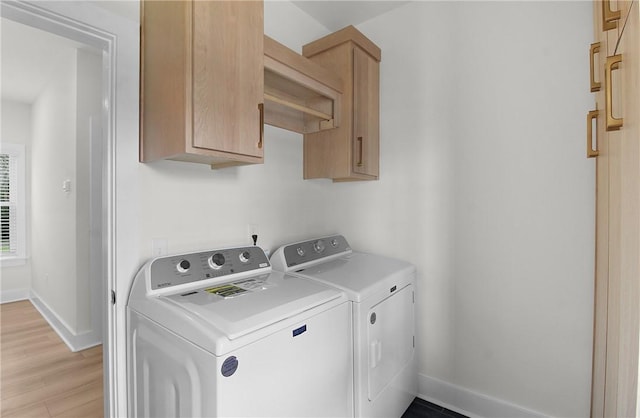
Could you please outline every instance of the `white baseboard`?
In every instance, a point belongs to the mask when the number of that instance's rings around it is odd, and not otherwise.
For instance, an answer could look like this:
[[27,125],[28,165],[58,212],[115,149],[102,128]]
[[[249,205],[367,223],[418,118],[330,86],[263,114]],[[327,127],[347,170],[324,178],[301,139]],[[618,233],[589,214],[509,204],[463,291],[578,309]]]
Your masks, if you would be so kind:
[[0,304],[8,303],[17,301],[26,300],[30,298],[30,289],[14,289],[10,290],[0,291]]
[[546,415],[479,393],[470,390],[420,373],[419,378],[418,397],[451,410],[473,418],[488,417],[533,418],[539,418],[546,417]]
[[38,296],[35,292],[31,291],[31,297],[29,298],[34,306],[40,313],[58,335],[62,339],[72,352],[76,352],[101,344],[102,340],[101,336],[92,331],[87,332],[75,335],[71,330],[69,326]]

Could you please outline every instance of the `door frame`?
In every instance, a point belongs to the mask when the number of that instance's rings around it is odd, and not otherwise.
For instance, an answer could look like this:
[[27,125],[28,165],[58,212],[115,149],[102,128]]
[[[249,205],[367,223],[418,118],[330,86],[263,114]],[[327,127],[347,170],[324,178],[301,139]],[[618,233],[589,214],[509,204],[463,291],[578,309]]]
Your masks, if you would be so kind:
[[89,2],[67,1],[26,1],[4,0],[0,2],[0,15],[5,18],[91,46],[102,51],[102,110],[101,114],[102,136],[102,202],[101,225],[102,266],[100,276],[103,285],[99,301],[91,301],[102,306],[103,315],[104,417],[127,416],[126,339],[126,300],[130,284],[139,264],[137,224],[137,181],[139,77],[139,22],[118,16]]

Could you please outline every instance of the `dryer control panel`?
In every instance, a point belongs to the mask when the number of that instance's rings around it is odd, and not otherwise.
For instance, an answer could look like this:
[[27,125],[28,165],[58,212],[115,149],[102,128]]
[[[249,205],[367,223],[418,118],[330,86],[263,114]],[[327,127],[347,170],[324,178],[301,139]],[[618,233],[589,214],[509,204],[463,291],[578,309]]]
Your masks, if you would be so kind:
[[178,255],[158,258],[153,261],[150,267],[151,271],[150,278],[150,290],[157,290],[213,278],[217,278],[266,268],[270,266],[267,256],[261,248],[256,246],[245,247],[216,250]]
[[351,249],[345,238],[341,235],[332,236],[319,238],[287,245],[278,249],[271,259],[275,269],[279,271],[286,271],[295,270],[308,263],[323,261],[351,253]]

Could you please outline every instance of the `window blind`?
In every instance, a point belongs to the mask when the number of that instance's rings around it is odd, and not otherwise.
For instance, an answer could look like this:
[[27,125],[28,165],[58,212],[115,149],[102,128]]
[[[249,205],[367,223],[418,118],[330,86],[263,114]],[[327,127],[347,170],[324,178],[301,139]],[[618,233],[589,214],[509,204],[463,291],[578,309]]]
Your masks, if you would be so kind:
[[17,164],[16,157],[10,154],[0,154],[0,254],[5,255],[16,255],[18,245],[17,228],[17,198],[18,192],[17,187],[18,183],[17,174]]

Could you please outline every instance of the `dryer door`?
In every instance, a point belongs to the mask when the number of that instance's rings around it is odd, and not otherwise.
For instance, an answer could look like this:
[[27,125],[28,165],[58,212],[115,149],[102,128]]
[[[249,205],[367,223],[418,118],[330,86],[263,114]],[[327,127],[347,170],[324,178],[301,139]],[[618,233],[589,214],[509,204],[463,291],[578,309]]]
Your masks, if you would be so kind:
[[368,313],[367,331],[368,353],[368,400],[373,401],[380,393],[409,362],[413,356],[414,346],[414,314],[413,285],[407,285],[372,307]]

